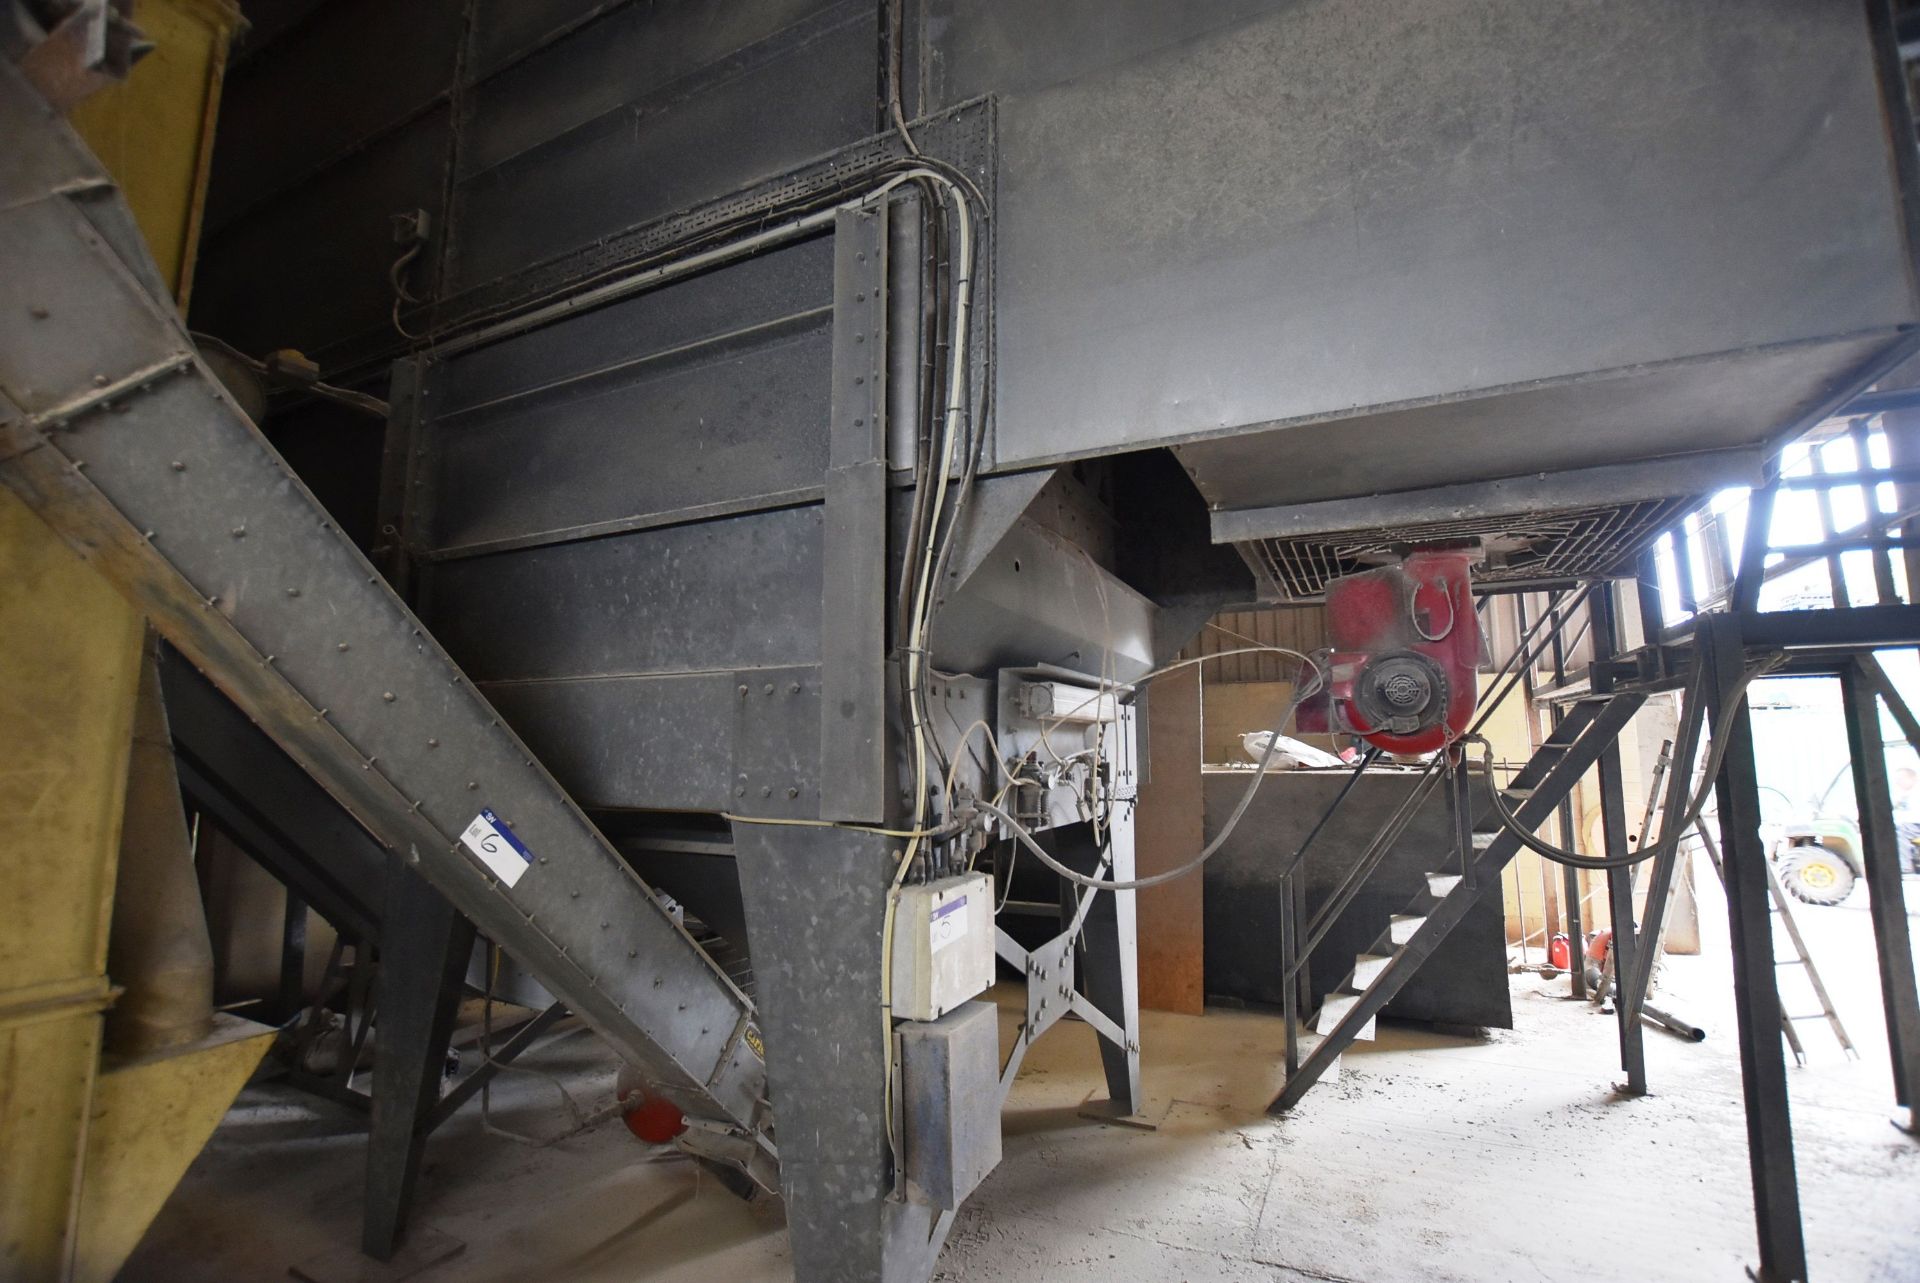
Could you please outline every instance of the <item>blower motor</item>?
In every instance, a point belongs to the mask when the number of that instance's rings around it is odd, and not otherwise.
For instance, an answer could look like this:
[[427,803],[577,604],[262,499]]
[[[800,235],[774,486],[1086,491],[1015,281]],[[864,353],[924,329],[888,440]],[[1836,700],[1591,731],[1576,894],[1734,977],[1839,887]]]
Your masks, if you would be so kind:
[[1300,730],[1357,735],[1389,753],[1412,755],[1438,751],[1467,730],[1477,702],[1476,677],[1482,654],[1482,640],[1470,590],[1470,572],[1482,555],[1472,547],[1413,550],[1398,564],[1343,577],[1327,586],[1325,608],[1332,653],[1329,688],[1299,711]]

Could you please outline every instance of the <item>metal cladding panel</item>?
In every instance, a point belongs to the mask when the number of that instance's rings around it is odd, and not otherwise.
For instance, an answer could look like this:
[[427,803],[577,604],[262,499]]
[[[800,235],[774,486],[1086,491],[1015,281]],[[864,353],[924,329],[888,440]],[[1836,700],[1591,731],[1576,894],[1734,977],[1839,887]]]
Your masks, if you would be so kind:
[[435,543],[441,547],[471,545],[677,512],[751,498],[818,490],[826,462],[827,368],[831,346],[826,318],[817,318],[778,342],[762,341],[742,351],[706,352],[692,364],[676,362],[584,381],[559,392],[510,403],[434,433]]
[[192,313],[196,326],[212,326],[222,338],[251,353],[292,346],[314,355],[352,335],[390,330],[393,292],[388,273],[399,252],[393,241],[392,214],[425,208],[435,226],[443,221],[444,161],[451,142],[450,117],[444,105],[371,142],[280,199],[273,200],[206,240],[196,275]]
[[[460,164],[462,176],[478,173],[586,123],[623,109],[636,118],[660,114],[667,99],[695,97],[712,86],[707,82],[738,77],[798,51],[824,33],[861,22],[872,32],[874,6],[846,0],[762,0],[746,5],[719,0],[669,4],[630,3],[605,6],[582,22],[578,0],[569,3],[575,24],[537,49],[539,36],[566,24],[553,7],[492,0],[476,16],[474,71],[479,79],[466,120]],[[497,70],[500,60],[527,55]]]
[[1298,7],[1298,0],[1203,0],[1197,3],[1169,3],[1165,0],[1045,0],[923,0],[926,46],[920,77],[923,111],[937,110],[989,93],[1024,93],[1082,77],[1281,8]]
[[[1375,5],[1295,4],[1000,102],[996,463],[1005,467],[1580,376],[1600,371],[1911,324],[1917,316],[1907,242],[1864,8],[1857,0],[1724,0],[1680,6],[1649,0],[1574,8],[1498,0],[1388,0]],[[1565,413],[1498,443],[1504,465],[1532,443],[1588,434],[1578,416]],[[1755,438],[1781,425],[1782,401],[1744,392],[1737,401]],[[1028,6],[981,0],[952,22],[1025,25]],[[1373,462],[1394,448],[1351,433],[1338,448]],[[1479,442],[1457,447],[1464,466],[1493,467]],[[1688,420],[1657,416],[1668,441],[1685,440]],[[1622,442],[1616,460],[1648,447]]]
[[[875,132],[877,10],[873,5],[846,5],[658,89],[646,84],[603,105],[587,87],[607,79],[609,50],[594,38],[600,23],[543,53],[523,70],[542,79],[535,103],[515,92],[519,70],[502,82],[503,101],[490,109],[485,86],[474,117],[482,154],[503,157],[488,168],[462,176],[457,189],[456,235],[450,258],[449,289],[479,285],[630,227],[749,185]],[[650,9],[630,40],[658,39],[658,27]],[[503,121],[496,137],[480,126],[496,111]],[[598,108],[590,118],[576,121],[573,116]]]
[[426,404],[430,419],[421,443],[428,452],[429,515],[412,536],[430,555],[685,518],[728,505],[762,506],[778,497],[817,497],[827,465],[832,253],[824,239],[763,256],[472,352],[435,367]]
[[736,682],[729,672],[485,683],[481,690],[582,806],[598,809],[645,808],[723,811],[731,804],[729,784],[735,751],[731,721]]
[[450,562],[434,568],[420,612],[467,673],[480,682],[765,667],[819,662],[821,507],[816,504]]
[[[453,87],[467,0],[412,0],[398,5],[388,0],[335,0],[305,23],[295,38],[274,41],[230,71],[223,86],[223,110],[206,214],[207,226],[216,232],[248,208],[419,113]],[[299,86],[299,111],[287,109],[288,86]],[[376,61],[363,56],[370,47],[383,51]]]
[[1147,599],[1096,563],[1078,546],[1023,515],[979,563],[970,576],[951,593],[932,630],[932,659],[937,667],[977,673],[996,667],[1046,664],[1086,674],[1104,674],[1122,682],[1136,679],[1153,667],[1155,606]]
[[1558,472],[1751,444],[1850,390],[1844,373],[1870,361],[1896,337],[1882,331],[1831,342],[1798,344],[1591,378],[1349,415],[1189,442],[1173,449],[1212,508],[1236,509],[1432,487],[1531,472]]
[[530,330],[439,362],[435,368],[432,414],[442,418],[497,401],[627,366],[832,306],[833,254],[831,237],[821,236],[764,253]]

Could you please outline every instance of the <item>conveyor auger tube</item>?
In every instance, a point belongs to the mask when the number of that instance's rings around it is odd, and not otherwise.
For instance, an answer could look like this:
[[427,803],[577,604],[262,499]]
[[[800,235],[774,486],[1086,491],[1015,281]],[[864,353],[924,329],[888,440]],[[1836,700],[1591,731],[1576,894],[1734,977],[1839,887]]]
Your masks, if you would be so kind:
[[[403,857],[688,1113],[693,1148],[778,1188],[753,1005],[710,960],[540,765],[272,449],[197,357],[139,242],[118,191],[82,143],[7,61],[0,64],[0,395],[0,479],[150,616],[152,623],[388,847]],[[499,824],[464,844],[461,837],[484,813]]]

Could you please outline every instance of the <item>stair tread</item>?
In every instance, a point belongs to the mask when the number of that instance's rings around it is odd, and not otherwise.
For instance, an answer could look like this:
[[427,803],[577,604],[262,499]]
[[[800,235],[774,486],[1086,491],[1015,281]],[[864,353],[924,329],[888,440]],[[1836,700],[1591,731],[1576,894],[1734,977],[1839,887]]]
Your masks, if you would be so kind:
[[[1336,992],[1328,994],[1308,1025],[1310,1030],[1323,1036],[1330,1035],[1359,1003],[1363,995]],[[1370,1017],[1353,1036],[1355,1041],[1373,1039],[1376,1019]]]
[[1363,990],[1372,984],[1393,960],[1394,955],[1384,954],[1364,953],[1356,956],[1354,969],[1350,974],[1350,983],[1359,984]]
[[[1325,1036],[1314,1032],[1309,1029],[1303,1029],[1298,1033],[1300,1062],[1304,1065],[1325,1040]],[[1342,1057],[1335,1054],[1318,1074],[1318,1081],[1337,1081],[1340,1076]]]

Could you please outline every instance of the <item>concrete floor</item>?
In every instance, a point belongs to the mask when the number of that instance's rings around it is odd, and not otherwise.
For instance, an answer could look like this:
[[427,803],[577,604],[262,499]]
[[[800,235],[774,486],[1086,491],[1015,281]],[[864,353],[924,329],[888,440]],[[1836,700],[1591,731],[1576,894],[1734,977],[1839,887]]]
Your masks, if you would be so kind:
[[[1091,1031],[1066,1025],[1033,1050],[1007,1110],[1005,1161],[962,1211],[940,1265],[941,1279],[1224,1283],[1243,1280],[1740,1280],[1753,1256],[1753,1231],[1723,923],[1708,905],[1704,955],[1670,960],[1663,1001],[1710,1030],[1699,1046],[1648,1030],[1650,1097],[1619,1098],[1614,1021],[1566,998],[1566,981],[1514,978],[1515,1030],[1469,1039],[1391,1027],[1283,1120],[1263,1114],[1278,1085],[1280,1022],[1264,1014],[1221,1011],[1199,1018],[1149,1014],[1143,1039],[1150,1132],[1090,1123],[1075,1112],[1099,1081]],[[172,1199],[122,1277],[132,1283],[258,1279],[475,1281],[784,1280],[790,1276],[779,1202],[740,1204],[681,1160],[646,1150],[612,1119],[542,1147],[486,1134],[472,1106],[433,1138],[416,1208],[416,1268],[415,1272],[367,1267],[346,1246],[357,1240],[360,1143],[350,1116],[281,1086],[250,1087]],[[1890,1126],[1891,1092],[1863,891],[1848,905],[1801,914],[1863,1058],[1845,1060],[1822,1025],[1802,1025],[1811,1063],[1790,1073],[1812,1278],[1822,1281],[1920,1279],[1920,1144]],[[610,1101],[614,1064],[584,1031],[538,1049],[496,1095],[495,1124],[547,1137],[573,1127],[556,1082],[592,1111]],[[1909,908],[1920,912],[1920,881],[1908,879]]]

